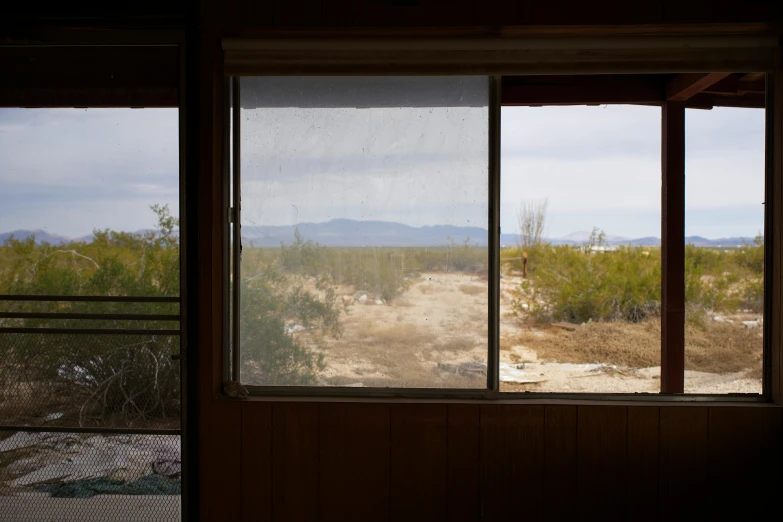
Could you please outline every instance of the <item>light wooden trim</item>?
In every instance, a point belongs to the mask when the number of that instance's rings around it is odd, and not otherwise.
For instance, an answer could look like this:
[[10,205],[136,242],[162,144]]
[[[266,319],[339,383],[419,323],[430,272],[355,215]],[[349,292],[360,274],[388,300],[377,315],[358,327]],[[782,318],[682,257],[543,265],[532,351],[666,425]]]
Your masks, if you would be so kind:
[[667,99],[671,101],[684,101],[703,91],[709,87],[731,75],[731,73],[724,72],[720,73],[696,74],[681,74],[670,80],[666,88]]
[[521,36],[515,37],[371,38],[229,38],[223,40],[226,75],[338,75],[461,74],[490,75],[535,74],[697,72],[771,71],[773,63],[776,37],[755,35],[691,36],[607,36],[585,37]]
[[359,42],[363,51],[528,51],[551,50],[599,50],[666,49],[670,50],[743,48],[754,49],[765,48],[774,49],[778,41],[774,36],[724,35],[720,36],[607,36],[579,37],[525,36],[501,38],[368,38],[360,40],[353,38],[310,39],[306,38],[281,39],[277,38],[227,38],[222,41],[223,51],[287,51],[300,50],[338,51],[342,50],[355,51]]

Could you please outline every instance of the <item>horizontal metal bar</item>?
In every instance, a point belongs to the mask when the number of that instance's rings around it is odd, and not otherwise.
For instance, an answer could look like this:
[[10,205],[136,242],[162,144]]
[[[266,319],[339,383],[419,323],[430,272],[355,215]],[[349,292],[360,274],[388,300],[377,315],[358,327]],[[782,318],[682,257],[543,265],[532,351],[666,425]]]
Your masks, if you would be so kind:
[[669,402],[673,403],[694,402],[767,403],[769,399],[760,394],[669,394],[647,393],[561,393],[539,392],[509,392],[495,391],[484,388],[474,389],[411,388],[407,389],[395,388],[320,387],[280,386],[263,386],[245,385],[251,396],[260,397],[305,399],[316,401],[332,398],[369,399],[421,399],[451,401],[458,400],[495,402],[523,400],[608,401],[641,402]]
[[153,335],[176,336],[180,336],[180,330],[176,329],[98,329],[76,328],[32,328],[0,327],[0,334],[73,334],[96,335]]
[[14,312],[0,312],[0,318],[15,319],[65,319],[88,320],[139,320],[162,321],[180,321],[180,314],[112,314],[90,313],[71,313],[67,312],[59,313]]
[[125,429],[127,428],[74,427],[26,426],[0,425],[0,431],[31,432],[50,433],[76,433],[137,434],[162,435],[181,435],[181,430],[177,429]]
[[125,296],[70,296],[48,295],[0,295],[0,301],[21,301],[82,302],[107,302],[130,303],[180,303],[180,297]]

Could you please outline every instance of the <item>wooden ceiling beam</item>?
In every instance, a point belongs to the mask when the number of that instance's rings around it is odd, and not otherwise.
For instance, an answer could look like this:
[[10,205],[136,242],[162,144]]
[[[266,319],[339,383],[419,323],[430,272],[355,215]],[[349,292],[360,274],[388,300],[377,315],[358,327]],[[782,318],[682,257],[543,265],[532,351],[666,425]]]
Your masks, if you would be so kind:
[[581,76],[534,76],[520,77],[508,76],[503,78],[501,97],[501,104],[507,106],[585,105],[618,104],[660,105],[664,101],[663,92],[663,77],[648,75],[583,75]]
[[746,82],[764,81],[765,79],[766,73],[760,72],[750,73],[746,74],[741,77],[741,81]]
[[705,109],[710,109],[714,107],[760,108],[765,108],[765,93],[750,93],[743,95],[728,95],[701,93],[685,101],[686,108]]
[[733,95],[751,93],[764,93],[766,88],[765,79],[746,79],[747,75],[743,76],[739,74],[735,74],[726,78],[703,90],[702,93],[710,94]]
[[685,101],[718,82],[730,76],[732,73],[709,73],[705,74],[699,73],[684,73],[676,76],[669,81],[666,87],[666,99],[669,101]]

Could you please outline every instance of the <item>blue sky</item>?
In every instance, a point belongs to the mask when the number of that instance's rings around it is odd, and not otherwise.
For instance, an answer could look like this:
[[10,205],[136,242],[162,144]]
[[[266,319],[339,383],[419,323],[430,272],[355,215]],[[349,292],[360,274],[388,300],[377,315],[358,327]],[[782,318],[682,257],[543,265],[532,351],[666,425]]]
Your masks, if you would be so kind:
[[[442,108],[347,110],[266,109],[245,112],[243,154],[245,224],[292,224],[298,221],[324,221],[332,218],[381,219],[416,225],[451,224],[486,226],[486,108]],[[133,230],[154,226],[155,218],[148,205],[167,203],[176,215],[178,198],[177,115],[174,109],[0,109],[0,232],[33,228],[73,237],[90,234],[94,228]],[[576,107],[504,108],[502,114],[502,171],[501,225],[505,233],[516,229],[516,211],[522,200],[548,200],[547,236],[556,237],[598,226],[610,234],[629,237],[660,236],[660,109],[654,107],[604,106]],[[686,234],[709,237],[753,236],[763,228],[764,111],[749,109],[688,110],[687,115]]]

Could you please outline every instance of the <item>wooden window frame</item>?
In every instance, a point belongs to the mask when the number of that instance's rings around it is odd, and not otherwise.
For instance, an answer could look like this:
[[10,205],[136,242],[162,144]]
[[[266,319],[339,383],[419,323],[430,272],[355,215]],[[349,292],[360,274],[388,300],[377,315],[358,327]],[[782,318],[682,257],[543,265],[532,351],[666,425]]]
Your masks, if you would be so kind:
[[[662,318],[662,387],[659,393],[594,393],[500,392],[498,379],[499,343],[488,351],[488,388],[479,390],[460,389],[300,387],[292,386],[247,386],[252,400],[401,400],[449,402],[480,401],[578,401],[684,402],[781,403],[781,331],[779,321],[764,320],[764,373],[762,394],[684,394],[684,112],[687,107],[701,107],[712,102],[696,96],[691,103],[677,97],[692,94],[690,83],[654,85],[629,75],[675,73],[682,77],[693,74],[702,85],[722,79],[713,70],[760,70],[766,74],[765,248],[765,320],[781,309],[780,269],[781,255],[780,185],[783,90],[779,46],[769,53],[751,60],[740,51],[717,67],[702,55],[686,52],[676,43],[663,46],[666,56],[681,54],[684,59],[667,68],[661,62],[638,67],[638,57],[621,47],[620,52],[602,39],[586,38],[581,43],[596,42],[609,46],[598,62],[581,68],[549,43],[538,40],[519,45],[513,43],[500,47],[507,53],[522,50],[525,57],[543,45],[544,55],[562,63],[541,65],[533,60],[514,64],[493,62],[492,45],[477,46],[481,52],[463,68],[478,76],[494,70],[497,86],[490,106],[491,129],[496,129],[498,139],[489,138],[495,165],[499,165],[500,105],[576,105],[605,103],[659,105],[662,109]],[[357,48],[357,41],[348,43],[332,40],[324,47],[310,40],[229,40],[224,40],[224,75],[284,75],[409,74],[432,75],[455,74],[451,69],[432,67],[432,57],[424,57],[423,62],[401,58],[394,68],[381,70],[375,66],[385,58],[376,56],[362,56],[349,66],[351,54],[344,52],[350,47]],[[514,99],[514,87],[499,89],[509,76],[528,76],[532,73],[568,77],[600,74],[602,82],[576,96],[564,89],[540,88],[539,94],[552,100]],[[431,42],[376,42],[374,46],[361,41],[363,52],[379,52],[399,56],[422,47],[432,52]],[[499,241],[491,241],[497,234],[490,234],[490,305],[497,301]],[[492,176],[489,230],[499,230],[499,192],[500,172]],[[649,39],[632,38],[654,63],[660,57],[654,52],[650,54]],[[636,88],[628,90],[628,82],[613,84],[607,73],[626,76],[636,82]],[[490,336],[499,336],[499,322],[490,309]],[[435,44],[434,49],[460,47],[460,42]],[[236,374],[224,364],[224,383]],[[318,49],[318,53],[302,60],[306,49]],[[722,37],[709,44],[719,46],[727,41]],[[737,50],[751,44],[744,40]],[[228,216],[228,208],[222,208],[223,215]]]

